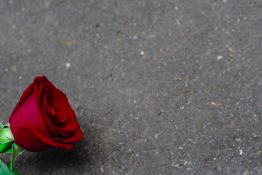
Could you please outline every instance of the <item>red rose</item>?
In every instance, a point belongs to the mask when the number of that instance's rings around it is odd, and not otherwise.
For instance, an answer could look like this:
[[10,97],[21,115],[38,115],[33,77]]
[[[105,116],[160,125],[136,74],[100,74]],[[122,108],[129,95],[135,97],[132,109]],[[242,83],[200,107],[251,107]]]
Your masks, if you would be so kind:
[[14,142],[19,145],[23,148],[29,151],[40,151],[52,147],[62,148],[68,150],[73,149],[73,143],[82,139],[83,134],[81,129],[76,119],[75,113],[71,107],[65,94],[60,90],[53,85],[47,78],[43,76],[44,77],[36,77],[33,82],[23,93],[19,101],[15,107],[9,119],[10,127],[12,132],[14,136]]

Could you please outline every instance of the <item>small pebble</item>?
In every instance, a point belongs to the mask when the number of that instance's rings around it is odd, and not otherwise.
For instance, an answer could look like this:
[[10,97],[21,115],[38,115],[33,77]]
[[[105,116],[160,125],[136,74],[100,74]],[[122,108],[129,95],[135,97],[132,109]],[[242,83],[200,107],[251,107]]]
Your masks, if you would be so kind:
[[218,57],[217,55],[217,60],[220,60],[224,58],[222,57],[224,56],[220,55]]
[[241,155],[243,155],[243,150],[241,148],[239,151],[240,156]]
[[258,138],[258,135],[255,133],[253,133],[251,134],[253,138]]
[[144,51],[141,51],[140,54],[143,55],[145,54]]
[[65,64],[67,69],[72,65],[68,62],[65,63],[67,64]]
[[181,150],[185,149],[181,146],[177,148],[180,150]]
[[157,139],[159,136],[160,135],[156,134],[153,136]]
[[13,72],[17,72],[17,69],[15,65],[13,65],[12,68]]
[[235,138],[235,141],[240,142],[242,140],[239,138]]
[[184,109],[186,107],[182,106],[181,105],[180,109]]
[[103,174],[104,172],[104,168],[102,167],[101,166],[100,170]]

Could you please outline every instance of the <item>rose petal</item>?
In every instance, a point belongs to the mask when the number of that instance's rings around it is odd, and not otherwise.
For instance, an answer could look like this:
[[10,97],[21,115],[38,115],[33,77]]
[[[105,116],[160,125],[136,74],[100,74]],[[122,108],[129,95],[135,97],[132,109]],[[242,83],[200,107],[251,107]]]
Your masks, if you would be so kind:
[[32,131],[32,133],[44,143],[51,146],[64,149],[66,150],[70,150],[73,149],[73,145],[72,144],[64,143],[57,142],[54,140],[53,140],[49,137],[45,135],[40,132],[36,131]]
[[75,134],[71,137],[65,138],[53,138],[54,140],[59,141],[65,143],[71,143],[76,142],[81,140],[83,136],[83,133],[81,129],[79,128]]
[[15,137],[14,138],[15,143],[19,145],[23,148],[27,150],[27,151],[36,152],[44,150],[50,147],[50,146],[44,143],[40,140],[32,133],[31,129],[25,128],[19,128],[19,129]]
[[9,120],[11,130],[15,138],[18,131],[18,129],[22,127],[27,128],[37,128],[37,129],[42,131],[42,132],[46,133],[45,126],[43,123],[40,112],[39,112],[37,104],[37,98],[35,94],[36,93],[32,93],[24,102],[11,116]]

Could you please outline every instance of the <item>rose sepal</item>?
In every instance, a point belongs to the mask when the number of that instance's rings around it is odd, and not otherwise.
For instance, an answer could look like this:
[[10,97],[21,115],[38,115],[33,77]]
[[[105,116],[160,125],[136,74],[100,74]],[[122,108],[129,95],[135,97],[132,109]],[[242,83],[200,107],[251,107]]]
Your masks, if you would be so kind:
[[25,150],[18,145],[14,143],[12,145],[12,150],[11,159],[9,167],[12,172],[17,156],[23,153],[24,151]]

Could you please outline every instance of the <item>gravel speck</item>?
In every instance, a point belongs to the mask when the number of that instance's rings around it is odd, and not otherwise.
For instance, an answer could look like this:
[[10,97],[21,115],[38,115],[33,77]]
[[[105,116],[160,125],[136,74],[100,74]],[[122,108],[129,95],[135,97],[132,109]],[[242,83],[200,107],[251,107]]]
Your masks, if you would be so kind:
[[218,55],[220,56],[217,56],[217,60],[222,60],[224,57],[222,55]]
[[70,68],[71,64],[72,63],[66,62],[65,65],[67,69]]

